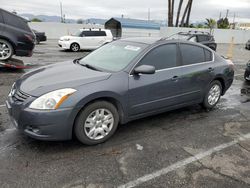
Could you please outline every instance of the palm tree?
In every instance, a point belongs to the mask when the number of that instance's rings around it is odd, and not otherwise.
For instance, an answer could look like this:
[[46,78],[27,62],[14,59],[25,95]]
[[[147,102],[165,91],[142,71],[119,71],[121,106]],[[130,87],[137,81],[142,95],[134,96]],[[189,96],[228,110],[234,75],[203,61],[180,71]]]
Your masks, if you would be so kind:
[[173,26],[173,22],[174,8],[174,0],[168,0],[168,26],[171,27]]
[[184,27],[184,23],[187,12],[189,8],[190,2],[190,0],[188,0],[188,2],[184,11],[181,22],[181,27]]
[[179,3],[177,14],[176,22],[175,27],[178,27],[179,23],[179,19],[182,6],[183,2],[183,0],[180,0]]
[[190,0],[189,5],[189,7],[187,17],[185,26],[188,27],[189,25],[190,16],[193,2],[193,0]]
[[206,18],[206,22],[205,25],[210,29],[210,33],[211,35],[213,30],[216,26],[216,20],[215,20],[211,18],[210,19]]

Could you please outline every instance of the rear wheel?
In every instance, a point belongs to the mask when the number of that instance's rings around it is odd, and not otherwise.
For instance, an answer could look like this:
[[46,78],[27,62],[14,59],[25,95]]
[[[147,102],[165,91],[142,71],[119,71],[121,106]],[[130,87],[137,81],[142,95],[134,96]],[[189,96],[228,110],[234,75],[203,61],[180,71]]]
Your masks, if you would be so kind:
[[98,101],[89,105],[84,109],[81,111],[76,120],[74,127],[74,132],[78,140],[84,144],[89,145],[93,145],[101,143],[107,140],[113,135],[117,128],[119,120],[119,116],[116,107],[112,104],[108,102],[104,101]]
[[2,39],[0,39],[0,60],[7,60],[11,58],[14,52],[12,45],[7,41]]
[[221,81],[216,80],[214,81],[213,81],[210,85],[208,90],[204,98],[203,102],[203,106],[207,109],[212,109],[215,105],[216,107],[216,105],[220,99],[222,92],[222,86],[220,82]]
[[72,43],[70,47],[71,51],[76,52],[77,52],[81,49],[80,48],[79,44],[75,43]]

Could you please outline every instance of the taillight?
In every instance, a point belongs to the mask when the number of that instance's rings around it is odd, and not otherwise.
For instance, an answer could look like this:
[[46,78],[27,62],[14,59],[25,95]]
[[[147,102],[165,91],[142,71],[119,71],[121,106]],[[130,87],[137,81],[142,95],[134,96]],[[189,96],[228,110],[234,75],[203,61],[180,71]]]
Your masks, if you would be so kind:
[[27,34],[24,34],[24,35],[29,41],[34,42],[34,40],[32,36]]

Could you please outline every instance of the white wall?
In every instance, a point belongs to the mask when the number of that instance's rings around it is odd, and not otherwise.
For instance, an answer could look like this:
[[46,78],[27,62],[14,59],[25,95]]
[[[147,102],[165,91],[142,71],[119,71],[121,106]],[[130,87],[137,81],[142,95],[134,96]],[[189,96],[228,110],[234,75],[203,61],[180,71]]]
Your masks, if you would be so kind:
[[[216,42],[219,43],[230,43],[232,39],[233,36],[234,38],[234,42],[235,44],[239,44],[246,43],[250,38],[250,31],[245,30],[241,30],[221,29],[215,29],[213,32],[214,37]],[[167,27],[163,27],[165,28],[161,28],[160,32],[160,36],[163,37],[171,36],[172,35],[179,32],[183,32],[193,30],[195,30],[209,32],[209,30],[207,29],[186,28]]]
[[[82,28],[103,28],[103,25],[69,24],[62,23],[40,22],[30,22],[29,24],[31,28],[32,28],[39,31],[44,31],[49,39],[58,39],[62,36],[72,34]],[[208,32],[209,30],[204,29],[184,28],[168,27],[164,27],[159,30],[140,29],[124,28],[123,27],[122,36],[125,37],[143,37],[147,36],[158,37],[164,37],[169,36],[181,31],[188,31],[193,30],[206,31]],[[250,30],[232,30],[226,29],[228,30],[220,29],[215,29],[213,34],[217,43],[230,43],[233,36],[234,38],[234,43],[237,44],[241,44],[246,43],[246,41],[250,39]]]

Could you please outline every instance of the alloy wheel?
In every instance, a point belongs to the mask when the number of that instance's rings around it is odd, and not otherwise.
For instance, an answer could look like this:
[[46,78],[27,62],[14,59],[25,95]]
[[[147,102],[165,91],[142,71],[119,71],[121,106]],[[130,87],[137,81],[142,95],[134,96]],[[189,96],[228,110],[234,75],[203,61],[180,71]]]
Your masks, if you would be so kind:
[[12,54],[12,50],[11,46],[7,43],[3,42],[5,41],[0,41],[0,60],[5,60],[9,58],[10,58],[10,57]]
[[216,85],[213,85],[209,91],[208,97],[208,101],[209,105],[213,106],[214,105],[217,103],[220,98],[221,93],[221,89],[219,85],[215,84]]
[[112,129],[114,124],[114,117],[112,113],[107,109],[101,108],[103,109],[96,109],[95,111],[91,112],[89,116],[87,118],[84,124],[84,131],[87,137],[92,140],[98,140],[102,139],[108,135]]

